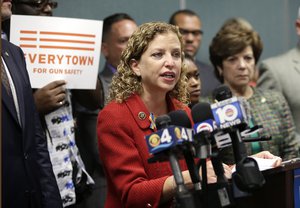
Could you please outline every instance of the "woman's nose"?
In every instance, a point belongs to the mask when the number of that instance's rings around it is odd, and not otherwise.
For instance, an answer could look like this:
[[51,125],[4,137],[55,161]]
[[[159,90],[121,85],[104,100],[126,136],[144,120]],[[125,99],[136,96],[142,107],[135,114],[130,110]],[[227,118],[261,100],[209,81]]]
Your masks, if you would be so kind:
[[243,59],[239,59],[239,64],[240,68],[245,68],[246,66],[246,61]]
[[174,58],[172,55],[167,55],[166,57],[166,61],[165,62],[167,66],[174,66],[175,65]]

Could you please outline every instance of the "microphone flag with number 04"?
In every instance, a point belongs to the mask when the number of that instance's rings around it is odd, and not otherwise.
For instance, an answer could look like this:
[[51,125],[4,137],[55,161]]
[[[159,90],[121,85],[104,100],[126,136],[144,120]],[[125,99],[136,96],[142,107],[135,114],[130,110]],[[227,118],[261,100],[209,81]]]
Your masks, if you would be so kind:
[[192,134],[192,129],[176,126],[169,126],[168,128],[162,129],[156,132],[146,136],[145,137],[147,143],[148,149],[151,154],[156,154],[182,143],[187,141],[192,143],[193,139]]
[[229,99],[228,99],[212,104],[211,107],[212,111],[217,127],[221,129],[225,129],[234,126],[238,125],[242,123],[248,123],[248,117],[245,110],[243,106],[242,100],[237,98],[238,97],[233,97]]

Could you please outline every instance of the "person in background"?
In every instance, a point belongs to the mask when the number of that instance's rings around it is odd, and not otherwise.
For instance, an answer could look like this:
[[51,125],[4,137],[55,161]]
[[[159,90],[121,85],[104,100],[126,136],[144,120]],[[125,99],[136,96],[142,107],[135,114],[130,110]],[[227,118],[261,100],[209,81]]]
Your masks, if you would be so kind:
[[298,94],[298,90],[300,87],[300,31],[300,6],[298,12],[298,16],[295,22],[296,33],[298,36],[298,43],[296,47],[290,50],[283,54],[262,61],[262,62],[259,66],[259,77],[257,85],[258,88],[275,90],[281,92],[286,99],[288,103],[291,110],[295,125],[296,125],[296,130],[299,135],[300,131],[300,97]]
[[[14,5],[13,4],[12,10],[13,14],[26,14],[44,16],[52,16],[53,14],[53,8],[54,10],[57,6],[57,2],[56,1],[48,0],[13,0],[15,1],[11,1]],[[4,34],[3,32],[5,38],[3,39],[9,40],[10,34],[10,19],[8,19],[3,22],[2,27]]]
[[[253,30],[253,28],[251,24],[245,19],[240,17],[233,17],[235,18],[230,18],[225,21],[222,26],[221,30],[225,28],[227,28],[231,27],[236,30],[241,29],[249,30]],[[253,74],[249,83],[250,86],[255,87],[256,87],[258,78],[258,71],[259,70],[255,69]],[[259,41],[261,40],[256,40]]]
[[117,67],[120,61],[121,53],[125,48],[130,37],[137,28],[137,24],[132,17],[125,13],[116,13],[109,16],[104,19],[103,24],[103,35],[102,40],[101,51],[106,61],[105,65],[102,71],[99,76],[103,84],[105,98],[107,98],[109,87],[111,83],[113,76],[117,70]]
[[[217,32],[210,45],[210,59],[215,69],[215,74],[219,80],[230,88],[234,96],[243,97],[249,102],[252,119],[249,125],[251,127],[255,125],[263,125],[263,135],[269,135],[273,137],[270,141],[246,143],[246,147],[249,155],[263,150],[267,150],[274,154],[279,156],[285,160],[298,157],[299,139],[296,134],[294,124],[289,107],[283,96],[279,93],[271,91],[256,89],[250,86],[249,83],[253,74],[256,69],[255,66],[259,59],[263,48],[261,39],[256,31],[240,27],[236,28],[230,27],[224,27]],[[229,153],[224,150],[224,156],[228,157],[223,161],[226,163],[233,163],[232,152],[232,147]]]
[[225,21],[222,26],[220,30],[225,29],[231,27],[234,29],[240,29],[249,30],[253,30],[253,28],[251,24],[245,19],[240,17],[232,17],[234,18],[230,18]]
[[178,26],[181,33],[183,37],[184,45],[184,53],[188,54],[194,58],[198,69],[200,74],[200,78],[202,82],[201,92],[201,96],[209,96],[216,87],[220,85],[219,81],[214,75],[213,68],[210,66],[200,61],[196,58],[197,53],[201,45],[203,33],[202,27],[202,23],[199,16],[194,12],[190,10],[179,10],[172,14],[168,23]]
[[198,103],[200,98],[201,92],[201,82],[199,74],[199,71],[194,60],[190,55],[186,54],[185,53],[184,59],[184,63],[186,67],[186,75],[188,80],[187,83],[188,86],[187,89],[189,93],[190,103],[189,105],[191,109],[195,104],[197,104]]
[[30,13],[30,15],[43,16],[53,16],[53,9],[57,8],[58,3],[56,2],[58,1],[48,0],[16,0],[16,4],[14,4],[13,9],[13,13],[20,14],[26,14]]
[[[63,206],[68,207],[74,206],[75,203],[79,203],[85,191],[86,184],[93,184],[94,182],[86,170],[75,141],[76,128],[72,105],[73,99],[85,107],[91,110],[95,110],[99,108],[102,101],[101,92],[101,85],[99,80],[97,79],[96,90],[66,90],[66,84],[65,80],[57,80],[50,83],[39,89],[35,89],[33,92],[34,99],[39,113],[44,130],[47,136],[48,148],[54,171],[61,195]],[[57,2],[50,0],[13,0],[13,14],[44,16],[53,16],[53,9],[57,7]]]
[[[23,52],[20,48],[12,44],[5,40],[1,39],[1,135],[1,144],[2,164],[1,180],[2,184],[1,199],[1,207],[6,208],[16,207],[29,208],[37,207],[50,208],[61,208],[62,204],[57,184],[53,173],[52,166],[47,148],[47,142],[40,123],[38,113],[35,106],[30,83]],[[1,21],[7,20],[11,15],[11,0],[1,0]]]

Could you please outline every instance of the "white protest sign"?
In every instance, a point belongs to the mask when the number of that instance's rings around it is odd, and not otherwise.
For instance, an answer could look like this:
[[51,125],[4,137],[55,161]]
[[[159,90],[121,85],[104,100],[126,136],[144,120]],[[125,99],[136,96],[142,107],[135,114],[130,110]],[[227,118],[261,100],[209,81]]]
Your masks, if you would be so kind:
[[33,88],[40,88],[55,80],[63,79],[67,81],[67,88],[72,89],[95,89],[98,72],[100,57],[103,21],[55,17],[34,16],[22,15],[12,15],[11,20],[10,41],[16,45],[20,46],[24,52],[31,83]]

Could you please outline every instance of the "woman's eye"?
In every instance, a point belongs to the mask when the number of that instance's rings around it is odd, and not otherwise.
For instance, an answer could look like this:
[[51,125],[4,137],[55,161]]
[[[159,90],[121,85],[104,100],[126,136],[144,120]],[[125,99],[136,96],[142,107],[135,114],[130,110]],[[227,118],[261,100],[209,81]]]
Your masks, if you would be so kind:
[[189,80],[192,76],[190,74],[186,74],[187,79]]
[[122,44],[127,44],[128,40],[128,38],[121,38],[123,39],[119,39],[119,43]]
[[228,58],[227,61],[232,63],[233,62],[237,59],[233,58]]
[[162,53],[156,53],[152,54],[153,57],[158,58],[162,57]]
[[179,52],[174,52],[173,55],[174,57],[179,58],[181,57],[181,53]]
[[250,61],[254,58],[252,56],[248,56],[244,58],[248,61]]

